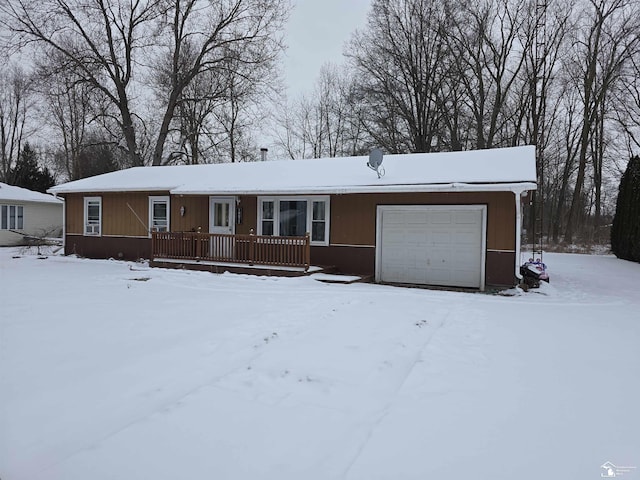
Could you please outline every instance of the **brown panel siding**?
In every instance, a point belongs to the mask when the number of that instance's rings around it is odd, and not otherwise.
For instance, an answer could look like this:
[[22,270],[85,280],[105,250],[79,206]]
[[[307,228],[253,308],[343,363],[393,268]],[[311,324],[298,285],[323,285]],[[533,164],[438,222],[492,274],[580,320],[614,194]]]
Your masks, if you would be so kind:
[[485,276],[487,285],[502,286],[511,286],[516,283],[515,272],[515,253],[511,252],[495,252],[489,251],[486,255],[486,269]]
[[515,249],[515,212],[514,195],[509,192],[461,193],[431,193],[365,194],[331,195],[331,244],[362,245],[375,245],[376,225],[376,213],[378,205],[410,205],[487,204],[487,248],[505,250]]
[[[170,229],[175,232],[194,231],[209,232],[209,196],[171,196],[171,218]],[[185,206],[185,216],[180,216],[180,207]]]
[[140,237],[148,236],[149,210],[149,195],[160,196],[169,194],[162,192],[157,193],[139,192],[128,192],[126,193],[108,193],[102,194],[102,225],[103,235],[108,235]]
[[239,207],[242,208],[242,224],[236,224],[236,234],[249,234],[253,228],[255,234],[257,231],[257,196],[239,196]]
[[65,195],[65,210],[66,208],[65,217],[65,232],[73,234],[83,234],[83,212],[84,206],[83,195]]
[[151,255],[151,238],[111,237],[104,237],[76,235],[67,235],[65,239],[65,254],[76,254],[84,257],[100,259],[107,258],[112,258],[126,260],[136,260],[140,258],[150,259]]
[[337,273],[362,275],[367,276],[373,276],[375,272],[375,248],[367,247],[357,247],[335,246],[331,247],[317,246],[311,246],[311,264],[317,266],[330,266],[335,267]]

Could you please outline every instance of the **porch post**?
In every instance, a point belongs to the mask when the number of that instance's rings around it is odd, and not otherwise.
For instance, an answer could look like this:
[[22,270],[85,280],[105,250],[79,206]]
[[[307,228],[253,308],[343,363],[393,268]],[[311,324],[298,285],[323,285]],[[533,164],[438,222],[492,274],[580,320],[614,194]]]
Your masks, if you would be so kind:
[[255,240],[256,238],[254,233],[254,229],[250,229],[249,244],[249,256],[248,260],[250,266],[253,266],[254,262],[255,248]]
[[310,233],[306,231],[305,235],[304,260],[304,271],[307,272],[310,266]]

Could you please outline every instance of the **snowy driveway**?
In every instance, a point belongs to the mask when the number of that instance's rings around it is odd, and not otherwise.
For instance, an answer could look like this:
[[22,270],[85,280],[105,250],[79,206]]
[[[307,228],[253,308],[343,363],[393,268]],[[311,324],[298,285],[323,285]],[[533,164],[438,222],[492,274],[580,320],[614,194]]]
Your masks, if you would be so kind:
[[550,254],[545,256],[554,282],[542,292],[510,297],[365,285],[329,285],[307,278],[281,279],[151,269],[135,264],[56,257],[40,260],[33,256],[12,259],[13,249],[0,249],[0,476],[3,480],[168,479],[470,479],[599,479],[603,462],[636,467],[623,477],[640,479],[640,266],[610,257]]

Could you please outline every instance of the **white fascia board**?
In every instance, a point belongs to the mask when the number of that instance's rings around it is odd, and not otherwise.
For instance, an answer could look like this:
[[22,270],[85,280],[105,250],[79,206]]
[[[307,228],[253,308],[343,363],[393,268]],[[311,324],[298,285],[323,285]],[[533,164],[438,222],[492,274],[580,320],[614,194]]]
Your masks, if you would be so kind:
[[74,188],[68,189],[53,187],[46,191],[54,195],[82,193],[86,194],[101,193],[121,193],[136,192],[163,193],[170,192],[174,189],[179,188],[179,186],[175,186],[151,187],[136,187],[126,188],[122,187],[83,189],[76,189]]
[[338,187],[316,187],[268,190],[264,189],[246,190],[190,190],[186,188],[177,188],[169,191],[174,195],[284,195],[340,194],[369,193],[409,193],[413,192],[420,193],[445,192],[486,192],[507,191],[519,194],[523,192],[538,189],[535,182],[518,182],[516,183],[479,184],[450,183],[446,184],[396,185],[377,185]]

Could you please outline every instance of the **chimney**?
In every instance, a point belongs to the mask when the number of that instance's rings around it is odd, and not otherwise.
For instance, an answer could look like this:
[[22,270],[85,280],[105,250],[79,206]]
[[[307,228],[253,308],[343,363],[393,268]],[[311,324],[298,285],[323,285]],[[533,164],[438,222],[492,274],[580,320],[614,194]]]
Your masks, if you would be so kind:
[[267,155],[268,149],[263,147],[263,148],[260,149],[260,160],[264,162],[265,161],[267,160]]

